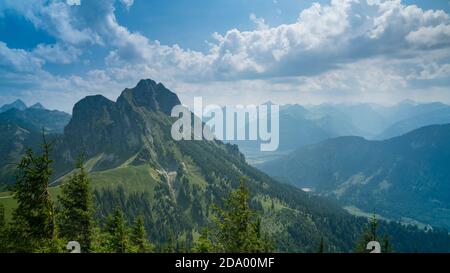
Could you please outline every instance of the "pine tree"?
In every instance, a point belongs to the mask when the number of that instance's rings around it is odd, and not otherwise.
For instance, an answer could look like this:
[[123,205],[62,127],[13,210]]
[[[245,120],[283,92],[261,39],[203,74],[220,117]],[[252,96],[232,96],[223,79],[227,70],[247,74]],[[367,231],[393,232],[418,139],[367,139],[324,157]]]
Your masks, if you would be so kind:
[[382,253],[389,253],[394,252],[393,245],[392,247],[391,243],[389,239],[389,237],[386,233],[383,238],[382,247]]
[[324,241],[323,237],[321,237],[318,250],[318,253],[324,253]]
[[130,248],[128,235],[128,231],[122,210],[117,206],[113,213],[113,215],[108,217],[106,225],[107,240],[106,245],[107,243],[107,251],[117,253],[125,253],[130,251]]
[[358,242],[357,243],[355,251],[361,253],[367,253],[368,251],[366,248],[368,243],[371,241],[378,241],[377,231],[378,227],[378,222],[377,218],[375,214],[373,214],[368,223],[365,229]]
[[80,243],[82,252],[91,252],[93,249],[93,235],[95,224],[93,217],[93,198],[90,186],[90,180],[84,168],[82,159],[80,158],[77,163],[77,170],[71,175],[67,181],[61,185],[62,192],[59,198],[60,210],[57,215],[57,220],[59,235],[67,241],[77,241]]
[[148,239],[147,232],[144,225],[144,217],[142,216],[138,216],[135,220],[134,224],[131,231],[130,240],[135,250],[135,252],[140,253],[147,253],[153,251],[154,247],[149,243]]
[[249,208],[249,192],[245,184],[246,182],[246,178],[240,178],[240,184],[237,190],[233,191],[225,201],[225,208],[223,209],[215,207],[217,214],[213,219],[217,228],[213,235],[213,243],[216,251],[236,253],[248,253],[267,252],[271,250],[271,245],[266,238],[263,238],[261,231],[261,224],[260,219],[256,217],[255,213]]
[[209,253],[214,251],[214,249],[209,237],[208,232],[208,228],[204,228],[201,233],[192,250],[193,252],[198,253]]
[[16,184],[14,188],[14,196],[18,203],[18,207],[13,214],[13,222],[12,226],[14,230],[12,232],[15,244],[14,251],[25,252],[53,252],[52,245],[55,236],[54,213],[53,203],[49,191],[49,181],[52,174],[52,170],[50,166],[53,163],[49,156],[50,152],[50,145],[43,134],[42,154],[36,155],[31,148],[27,150],[18,167],[18,173],[16,177]]
[[167,253],[175,253],[176,251],[176,241],[175,236],[172,231],[171,233],[170,231],[167,242],[165,244],[162,249],[162,252]]

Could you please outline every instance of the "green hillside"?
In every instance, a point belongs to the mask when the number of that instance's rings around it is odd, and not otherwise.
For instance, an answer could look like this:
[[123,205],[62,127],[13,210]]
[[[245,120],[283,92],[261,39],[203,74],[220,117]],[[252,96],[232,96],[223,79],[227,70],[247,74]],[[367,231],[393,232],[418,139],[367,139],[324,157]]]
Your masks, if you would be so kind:
[[390,219],[403,220],[413,219],[419,222],[434,226],[450,228],[450,171],[448,167],[450,162],[450,141],[450,125],[433,125],[416,130],[402,136],[383,141],[369,141],[359,137],[343,137],[332,139],[300,149],[278,160],[259,165],[260,169],[275,177],[284,181],[288,181],[300,187],[312,188],[316,194],[326,195],[335,199],[347,206],[354,206],[364,211],[374,211]]

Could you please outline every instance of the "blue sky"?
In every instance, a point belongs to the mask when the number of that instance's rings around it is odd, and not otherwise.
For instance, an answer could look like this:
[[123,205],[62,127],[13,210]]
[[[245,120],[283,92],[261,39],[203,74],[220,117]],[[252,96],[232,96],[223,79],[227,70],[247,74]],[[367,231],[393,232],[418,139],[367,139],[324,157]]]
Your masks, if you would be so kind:
[[86,95],[101,94],[114,100],[124,88],[134,86],[140,78],[150,78],[163,83],[178,94],[185,104],[191,104],[194,96],[203,96],[206,103],[231,104],[241,103],[256,104],[269,100],[279,103],[363,102],[392,103],[406,99],[450,102],[450,1],[408,1],[344,0],[322,1],[282,0],[98,0],[2,0],[0,4],[0,105],[19,98],[30,104],[39,101],[48,107],[70,112],[73,104]]

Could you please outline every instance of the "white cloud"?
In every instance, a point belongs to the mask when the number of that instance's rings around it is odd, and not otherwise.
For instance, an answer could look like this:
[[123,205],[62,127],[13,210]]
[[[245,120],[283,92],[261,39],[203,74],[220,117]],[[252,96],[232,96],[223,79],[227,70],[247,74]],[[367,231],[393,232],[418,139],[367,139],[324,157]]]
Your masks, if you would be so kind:
[[43,44],[39,44],[32,52],[34,56],[40,58],[44,60],[52,63],[63,64],[69,64],[77,60],[82,53],[83,52],[79,49],[69,45],[54,44],[50,45]]
[[[215,34],[216,41],[212,43],[209,52],[198,52],[184,49],[176,45],[171,46],[163,45],[140,34],[129,30],[118,23],[114,13],[114,1],[110,0],[81,2],[81,6],[73,7],[57,2],[51,2],[41,7],[23,11],[31,21],[52,33],[65,43],[74,44],[86,42],[108,46],[111,52],[106,60],[108,65],[146,64],[154,69],[165,69],[184,80],[231,80],[247,78],[264,78],[299,75],[315,75],[361,59],[389,54],[391,58],[419,46],[425,50],[425,45],[448,45],[450,20],[449,15],[442,11],[423,10],[415,6],[405,6],[399,1],[376,1],[334,0],[328,5],[315,4],[300,12],[297,22],[271,27],[267,26],[263,19],[251,14],[250,19],[257,25],[257,29],[252,31],[243,31],[232,29],[221,35]],[[133,1],[120,0],[125,6],[133,5]],[[20,10],[24,7],[18,4]]]
[[435,26],[420,27],[418,30],[410,32],[406,37],[407,41],[415,45],[422,47],[429,48],[437,46],[450,46],[450,24],[446,25],[444,24],[440,24]]
[[122,4],[126,6],[127,9],[131,7],[134,3],[134,0],[120,0]]
[[[274,96],[281,99],[294,97],[314,101],[313,96],[335,100],[339,98],[360,99],[381,99],[415,92],[414,82],[426,81],[435,94],[449,97],[445,90],[433,86],[435,80],[449,76],[450,50],[450,16],[443,11],[425,10],[413,5],[404,5],[399,1],[332,0],[328,5],[314,4],[299,13],[297,20],[288,24],[270,27],[260,18],[253,14],[248,18],[256,24],[256,29],[249,31],[231,29],[221,34],[215,33],[208,52],[187,50],[177,45],[164,45],[139,33],[131,31],[117,21],[114,8],[114,0],[92,1],[82,1],[80,5],[70,6],[62,2],[32,0],[27,6],[20,1],[4,0],[0,5],[0,14],[3,7],[14,8],[37,27],[44,29],[57,38],[56,45],[41,45],[31,52],[9,49],[0,43],[0,55],[9,56],[0,61],[0,65],[26,69],[27,65],[40,69],[45,62],[71,63],[81,55],[80,48],[99,45],[107,49],[109,53],[105,60],[105,68],[70,77],[58,78],[68,91],[83,87],[84,92],[94,92],[109,94],[113,90],[117,93],[124,87],[131,86],[140,78],[154,78],[186,96],[189,92],[206,94],[224,101],[226,96],[235,92],[237,97],[251,99]],[[133,1],[119,0],[126,7],[132,7]],[[56,89],[55,84],[49,84],[48,89]],[[73,97],[81,95],[73,90]]]
[[269,27],[266,23],[264,19],[265,18],[259,18],[253,13],[252,12],[249,16],[249,19],[256,25],[258,30],[264,30],[269,28]]
[[0,68],[10,70],[15,72],[22,73],[32,72],[40,70],[44,62],[40,59],[34,57],[28,52],[24,50],[20,49],[12,49],[8,48],[6,44],[0,41]]
[[69,5],[81,5],[81,0],[68,0],[65,2]]

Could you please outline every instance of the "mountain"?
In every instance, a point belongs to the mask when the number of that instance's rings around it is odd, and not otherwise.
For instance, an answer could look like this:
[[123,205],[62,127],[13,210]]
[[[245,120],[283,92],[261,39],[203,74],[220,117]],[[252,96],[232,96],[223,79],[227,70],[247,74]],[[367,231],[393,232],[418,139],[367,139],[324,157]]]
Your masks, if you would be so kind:
[[376,105],[372,107],[384,117],[389,120],[391,124],[393,124],[402,120],[403,120],[433,112],[439,110],[445,109],[450,107],[450,106],[440,102],[420,103],[415,102],[407,100],[392,106],[384,106]]
[[355,135],[367,137],[371,137],[376,135],[384,129],[386,128],[388,122],[387,118],[382,116],[379,112],[375,110],[371,104],[361,103],[363,104],[322,104],[308,108],[308,110],[314,113],[332,117],[337,120],[338,131],[344,123],[347,127],[351,126],[349,131],[339,132],[338,136]]
[[450,228],[450,222],[450,158],[450,124],[428,126],[398,137],[382,141],[369,141],[360,137],[340,137],[324,141],[320,143],[301,148],[281,159],[265,163],[258,167],[273,177],[278,178],[304,188],[312,188],[316,194],[332,197],[347,206],[354,206],[364,211],[369,212],[375,211],[383,216],[394,219],[413,219],[423,223]]
[[[364,103],[354,104],[323,104],[315,106],[311,106],[307,108],[310,112],[334,117],[332,118],[338,121],[336,129],[339,136],[353,135],[360,136],[370,139],[385,139],[401,135],[413,130],[427,125],[440,124],[450,122],[447,115],[450,111],[450,106],[439,102],[423,103],[418,103],[410,100],[406,100],[391,106],[386,106],[375,104]],[[354,129],[348,129],[343,132],[339,132],[339,129],[348,127],[350,124]]]
[[[213,212],[211,208],[214,203],[222,204],[224,198],[231,188],[236,187],[240,177],[244,175],[250,178],[248,184],[253,194],[252,207],[267,212],[263,220],[265,228],[273,234],[277,248],[281,251],[313,251],[322,233],[337,251],[349,250],[364,221],[352,217],[328,202],[318,202],[315,198],[292,186],[280,184],[247,164],[236,146],[216,141],[174,141],[171,137],[171,126],[176,119],[168,115],[173,106],[181,104],[176,95],[162,85],[150,80],[141,80],[136,87],[124,90],[115,103],[101,96],[86,97],[74,106],[72,119],[64,131],[64,135],[57,139],[53,152],[55,160],[55,178],[70,172],[76,158],[83,153],[86,159],[86,166],[90,171],[98,207],[97,215],[106,215],[117,205],[121,206],[130,218],[142,213],[149,229],[152,241],[163,244],[173,237],[189,241],[198,234]],[[358,223],[353,233],[346,235],[341,231],[330,231],[330,227],[322,221],[323,217],[330,218],[330,222],[347,221]],[[300,237],[298,227],[303,227],[302,233],[312,237]]]
[[0,148],[0,184],[13,184],[15,177],[14,171],[16,165],[20,160],[21,156],[25,153],[26,148],[30,148],[37,149],[42,139],[42,129],[44,129],[46,134],[61,134],[71,118],[69,114],[58,111],[51,111],[44,108],[39,104],[26,108],[20,107],[21,103],[14,103],[20,108],[11,108],[8,110],[0,113],[0,137],[1,141]]
[[[115,103],[102,96],[89,96],[75,104],[72,117],[63,134],[51,135],[55,174],[52,185],[56,192],[58,184],[63,183],[65,176],[71,172],[77,157],[83,155],[92,182],[98,219],[108,214],[117,206],[123,209],[128,220],[132,220],[136,215],[143,215],[150,238],[161,250],[170,247],[192,245],[192,241],[199,236],[199,232],[208,225],[213,213],[214,204],[223,205],[223,200],[233,188],[237,187],[239,178],[246,175],[249,179],[247,185],[251,193],[251,208],[257,211],[261,218],[262,229],[271,239],[277,251],[288,252],[315,252],[322,238],[327,244],[328,250],[334,252],[347,252],[352,250],[355,242],[367,221],[349,214],[334,203],[307,193],[294,186],[278,182],[248,164],[236,145],[226,144],[220,141],[174,141],[171,136],[171,126],[177,119],[168,115],[173,106],[181,104],[178,97],[164,86],[151,80],[141,80],[136,87],[124,90]],[[414,227],[408,227],[395,223],[380,222],[381,232],[387,232],[392,235],[392,242],[398,251],[412,252],[419,244],[422,251],[450,251],[450,237],[446,231],[436,230],[425,232]],[[27,132],[19,131],[25,138]],[[8,200],[2,197],[0,203]]]
[[418,128],[423,127],[428,125],[439,124],[445,124],[450,123],[450,107],[446,106],[444,107],[436,109],[430,109],[430,110],[399,121],[395,123],[382,132],[381,134],[377,136],[377,139],[386,139],[401,135]]
[[14,108],[8,110],[0,114],[0,124],[13,124],[17,125],[26,130],[31,131],[35,131],[39,132],[45,129],[46,133],[62,133],[65,126],[69,123],[71,116],[67,113],[55,110],[51,111],[52,110],[42,109],[35,105],[35,107],[26,108],[22,110]]
[[0,107],[0,113],[10,110],[10,109],[25,110],[27,107],[24,102],[19,99],[10,104],[2,105],[4,106]]
[[4,124],[0,123],[0,140],[1,138],[0,147],[0,182],[3,182],[5,184],[10,184],[14,179],[14,172],[16,164],[24,153],[27,147],[37,147],[41,139],[39,133],[35,132],[31,132],[24,129],[17,125],[13,124]]
[[427,125],[450,123],[450,106],[439,102],[425,103],[418,103],[411,101],[403,101],[395,105],[387,106],[366,103],[350,104],[323,104],[304,107],[297,104],[280,106],[280,144],[278,150],[273,152],[260,152],[260,141],[231,141],[231,143],[238,145],[251,164],[259,164],[280,158],[298,148],[332,138],[342,136],[360,136],[375,140],[392,138]]
[[271,159],[278,158],[283,155],[300,147],[319,142],[329,138],[345,135],[351,135],[360,134],[361,131],[348,122],[349,118],[335,113],[326,113],[311,111],[302,106],[297,104],[291,105],[284,105],[280,107],[279,120],[279,146],[276,152],[260,152],[260,141],[231,141],[230,143],[238,145],[249,161],[253,164],[264,162]]
[[31,109],[36,109],[45,110],[46,108],[40,103],[36,103],[29,107]]

